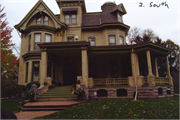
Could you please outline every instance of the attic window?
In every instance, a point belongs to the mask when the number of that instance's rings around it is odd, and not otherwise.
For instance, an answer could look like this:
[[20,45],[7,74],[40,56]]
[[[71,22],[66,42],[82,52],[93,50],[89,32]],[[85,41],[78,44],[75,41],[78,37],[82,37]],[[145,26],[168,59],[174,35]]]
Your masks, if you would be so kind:
[[122,18],[119,12],[118,15],[118,21],[121,22],[122,22]]
[[38,17],[36,21],[36,24],[41,24],[41,17]]
[[47,25],[48,25],[49,21],[49,18],[46,16],[44,16],[44,24]]
[[111,46],[115,45],[115,35],[109,35],[109,45]]

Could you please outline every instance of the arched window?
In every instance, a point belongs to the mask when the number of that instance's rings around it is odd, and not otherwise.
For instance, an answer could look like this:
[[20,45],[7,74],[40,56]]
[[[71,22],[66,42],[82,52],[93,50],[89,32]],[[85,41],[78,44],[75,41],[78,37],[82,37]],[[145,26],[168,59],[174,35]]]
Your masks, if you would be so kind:
[[163,89],[162,88],[158,88],[158,94],[159,96],[163,96]]
[[91,46],[95,46],[95,37],[89,37],[88,39],[89,41]]
[[120,45],[123,45],[124,43],[124,38],[125,37],[121,36],[120,35],[119,40]]
[[68,42],[73,42],[74,40],[74,36],[68,36],[67,39]]
[[49,24],[49,18],[46,16],[44,16],[44,24],[47,25]]
[[36,23],[37,24],[41,24],[41,16],[39,16],[38,18],[37,16]]
[[117,97],[123,96],[127,96],[127,90],[125,89],[118,89],[117,92]]
[[97,97],[107,97],[107,90],[103,89],[101,89],[97,91]]
[[110,46],[114,46],[116,44],[115,41],[115,35],[111,35],[107,36],[109,37],[109,44]]
[[167,88],[167,89],[166,92],[167,90],[167,95],[171,95],[171,88]]

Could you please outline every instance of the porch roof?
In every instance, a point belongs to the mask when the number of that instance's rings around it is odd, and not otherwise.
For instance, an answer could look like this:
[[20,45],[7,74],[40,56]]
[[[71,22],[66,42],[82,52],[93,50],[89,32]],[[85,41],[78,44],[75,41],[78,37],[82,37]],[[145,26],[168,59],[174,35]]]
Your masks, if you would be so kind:
[[148,50],[149,50],[153,53],[159,55],[167,55],[171,50],[164,47],[158,45],[149,41],[147,42],[143,42],[138,44],[130,45],[124,45],[106,46],[90,46],[90,42],[84,41],[76,41],[74,42],[56,42],[46,43],[38,44],[38,45],[41,49],[42,50],[72,50],[77,49],[79,50],[84,48],[85,47],[88,51],[90,53],[131,53],[133,48],[137,53],[139,53],[144,52]]

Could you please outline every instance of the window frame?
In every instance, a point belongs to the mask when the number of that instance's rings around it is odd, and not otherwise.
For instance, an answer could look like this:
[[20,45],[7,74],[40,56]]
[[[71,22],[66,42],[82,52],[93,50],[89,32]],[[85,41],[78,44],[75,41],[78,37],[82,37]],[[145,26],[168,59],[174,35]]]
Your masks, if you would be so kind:
[[29,44],[28,48],[29,46],[28,51],[31,51],[31,39],[32,41],[31,37],[31,33],[29,36]]
[[[120,35],[119,38],[119,44],[121,45],[124,45],[124,37]],[[121,43],[121,37],[122,39],[122,44]]]
[[[41,33],[34,33],[34,50],[35,50],[39,51],[40,49],[37,44],[41,44]],[[36,35],[40,34],[38,35],[40,35],[40,42],[36,42]]]
[[[89,41],[91,46],[96,46],[95,39],[95,37],[88,37],[88,41]],[[92,45],[92,42],[94,42],[94,45]]]
[[[38,81],[34,81],[36,82],[39,82],[40,74],[40,61],[33,61],[32,64],[32,76],[31,80],[33,83],[34,80],[33,77],[34,79],[33,75],[36,74],[35,76],[39,76],[38,77]],[[34,68],[34,64],[35,64],[38,63],[38,68],[39,68],[37,73],[34,73],[35,69]],[[37,75],[37,74],[38,74],[39,75]]]
[[[68,24],[70,24],[70,20],[70,14],[66,14],[65,17],[65,23]],[[69,22],[67,23],[66,20],[68,20]],[[68,15],[69,17],[69,18],[66,18]]]
[[[67,42],[74,42],[74,36],[68,36],[67,38]],[[73,37],[73,41],[69,41],[69,39],[72,39]]]
[[[44,17],[44,21],[43,21],[45,25],[49,25],[49,18],[46,14]],[[45,19],[46,17],[47,19],[48,20]]]
[[[116,44],[116,36],[114,35],[108,35],[109,45],[110,46],[115,46]],[[110,37],[114,37],[114,43],[111,43],[110,41]]]
[[117,18],[119,22],[122,22],[122,17],[120,13],[118,11],[117,14]]
[[[69,25],[72,24],[77,24],[77,14],[65,14],[65,23]],[[66,16],[69,16],[69,18],[66,18]],[[76,16],[74,18],[71,16]],[[67,19],[69,22],[66,22]],[[73,22],[74,19],[75,22]]]
[[41,16],[36,18],[36,23],[37,25],[41,24]]
[[50,34],[45,33],[45,41],[47,44],[46,37],[46,36],[50,36],[50,41],[48,42],[52,42],[52,35]]
[[26,74],[25,83],[29,82],[28,81],[28,72],[29,66],[29,62],[26,62]]

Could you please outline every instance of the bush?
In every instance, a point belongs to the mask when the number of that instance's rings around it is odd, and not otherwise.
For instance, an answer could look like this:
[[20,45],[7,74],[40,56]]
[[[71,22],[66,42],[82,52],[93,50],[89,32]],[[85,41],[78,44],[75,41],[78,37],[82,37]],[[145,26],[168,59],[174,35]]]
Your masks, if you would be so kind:
[[38,89],[40,87],[40,83],[36,82],[31,82],[27,84],[26,85],[26,89],[29,90],[30,90],[31,86],[34,84],[38,85],[37,86]]
[[7,80],[2,80],[1,83],[2,89],[1,93],[1,97],[7,97],[11,98],[12,96],[16,96],[18,90],[18,86],[17,81],[13,80],[5,79]]
[[21,97],[22,93],[25,93],[26,91],[26,86],[24,85],[18,85],[18,88],[17,93],[18,97]]

